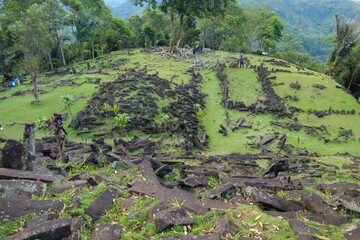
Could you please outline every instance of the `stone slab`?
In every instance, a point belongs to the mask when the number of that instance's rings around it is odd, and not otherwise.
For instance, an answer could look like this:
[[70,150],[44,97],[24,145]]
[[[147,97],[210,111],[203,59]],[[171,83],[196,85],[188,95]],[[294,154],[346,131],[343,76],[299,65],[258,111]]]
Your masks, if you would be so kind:
[[0,179],[19,179],[39,181],[46,182],[53,182],[54,180],[54,174],[50,172],[42,172],[28,171],[16,170],[14,169],[0,168]]

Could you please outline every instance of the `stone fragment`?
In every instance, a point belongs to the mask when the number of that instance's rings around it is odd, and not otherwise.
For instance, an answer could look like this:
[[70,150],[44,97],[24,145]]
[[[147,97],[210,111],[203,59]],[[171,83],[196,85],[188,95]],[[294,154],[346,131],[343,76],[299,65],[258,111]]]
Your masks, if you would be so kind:
[[360,214],[360,200],[359,198],[355,198],[343,196],[335,196],[331,198],[331,200],[332,202],[339,206],[343,206],[343,207],[356,213]]
[[148,210],[148,214],[147,218],[150,220],[153,219],[156,213],[172,208],[171,207],[169,203],[169,202],[162,200],[161,200],[159,201],[152,207]]
[[57,214],[49,214],[47,215],[46,215],[34,218],[29,220],[25,222],[25,228],[30,228],[43,222],[48,221],[54,220],[59,218],[59,215]]
[[122,157],[111,152],[108,152],[106,155],[112,159],[114,159],[114,161],[118,161],[121,162],[132,169],[136,169],[137,168],[135,164],[130,161],[129,161]]
[[270,142],[275,138],[271,136],[268,136],[264,138],[259,142],[260,147],[262,145],[264,145]]
[[192,188],[200,186],[204,186],[208,184],[209,180],[208,177],[204,176],[202,177],[198,177],[200,178],[194,177],[188,177],[184,179],[182,179],[179,183],[180,186],[188,188]]
[[270,194],[266,192],[262,191],[259,190],[253,187],[247,187],[245,190],[249,197],[257,202],[268,205],[278,210],[283,211],[294,211],[303,210],[303,207],[301,203],[296,201],[291,200],[287,200],[279,197],[274,194]]
[[196,224],[196,221],[189,215],[186,212],[183,208],[172,208],[160,212],[155,214],[155,227],[156,233],[160,233],[167,229],[168,228],[177,225],[187,225]]
[[50,193],[53,194],[57,194],[62,193],[70,189],[77,188],[82,188],[87,186],[89,182],[81,180],[75,180],[77,181],[68,182],[64,184],[56,186],[53,186]]
[[[221,240],[220,237],[220,235],[216,233],[211,233],[213,234],[203,234],[193,235],[189,235],[178,237],[167,237],[159,239],[157,240]],[[244,238],[244,239],[240,237],[238,240],[245,240],[247,239],[252,240],[249,238]]]
[[22,170],[26,169],[26,165],[25,156],[26,153],[24,148],[22,144],[14,140],[7,140],[6,144],[2,150],[2,163],[4,168],[6,168]]
[[206,191],[205,197],[208,198],[213,199],[221,196],[222,197],[226,197],[224,196],[234,194],[236,193],[236,189],[234,185],[231,183],[226,183],[226,184],[219,186],[221,187],[215,188],[213,189],[207,192]]
[[151,166],[150,162],[147,160],[143,160],[138,166],[138,168],[142,175],[146,180],[149,183],[153,185],[157,185],[159,186],[161,185],[157,177],[153,171],[153,169]]
[[114,198],[115,198],[117,194],[117,190],[113,188],[107,188],[87,207],[84,212],[92,218],[92,222],[94,222],[101,218],[101,217],[106,211],[110,211],[112,207]]
[[[24,192],[29,194],[31,199],[31,195],[38,196],[42,196],[45,192],[47,187],[45,183],[36,181],[26,180],[0,180],[0,192],[2,192],[5,196],[7,195],[3,193],[6,191],[13,191],[20,190]],[[10,198],[12,197],[8,196],[6,197]]]
[[220,218],[215,220],[214,225],[215,231],[221,235],[221,236],[225,237],[230,234],[233,236],[237,234],[241,231],[241,229],[227,217],[223,218]]
[[43,182],[53,182],[54,180],[54,174],[51,172],[43,172],[25,171],[13,169],[4,168],[0,168],[0,179],[16,179],[33,180],[37,181],[39,180]]
[[294,233],[298,235],[301,234],[315,234],[318,232],[315,229],[308,226],[302,222],[298,220],[294,219],[289,219],[288,221],[290,225],[294,231]]
[[36,149],[35,134],[36,127],[34,122],[26,122],[25,125],[25,129],[23,137],[24,137],[24,142],[23,147],[24,145],[25,152],[31,152],[35,154],[36,153]]
[[122,230],[122,226],[121,226],[117,224],[100,224],[96,225],[95,229],[90,239],[91,240],[102,240],[100,239],[107,240],[119,240],[121,237]]
[[309,193],[307,194],[303,193],[305,194],[301,194],[301,199],[306,209],[313,213],[321,214],[325,214],[338,215],[338,213],[333,210],[320,196],[314,193]]
[[264,173],[263,176],[266,178],[273,179],[277,177],[278,173],[288,171],[289,167],[289,163],[288,160],[281,160],[277,162],[272,164]]
[[5,239],[7,240],[17,240],[44,239],[60,239],[67,238],[71,233],[71,218],[60,218],[53,220],[49,221],[45,221],[41,223],[23,231],[9,237]]
[[356,225],[351,226],[346,229],[345,228],[344,235],[347,240],[359,240],[360,238],[360,225],[358,224],[354,224]]
[[64,203],[59,200],[36,200],[18,199],[14,199],[0,198],[0,222],[5,221],[11,220],[16,218],[24,216],[30,213],[34,213],[39,215],[44,214],[48,212],[53,212],[60,211],[64,208]]

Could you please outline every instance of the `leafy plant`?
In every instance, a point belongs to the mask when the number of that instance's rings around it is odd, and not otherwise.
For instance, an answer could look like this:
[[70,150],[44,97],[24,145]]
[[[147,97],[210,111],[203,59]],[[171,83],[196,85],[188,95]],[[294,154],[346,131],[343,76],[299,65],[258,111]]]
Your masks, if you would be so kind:
[[35,123],[37,128],[40,129],[46,128],[48,126],[47,122],[46,124],[47,118],[45,117],[40,117],[40,115],[38,115],[38,118]]
[[111,111],[113,111],[115,115],[119,112],[119,106],[115,104],[114,104],[112,108],[111,107]]
[[220,186],[219,181],[220,180],[214,177],[210,176],[209,179],[209,181],[206,187],[209,189],[212,189]]
[[196,114],[200,122],[203,120],[206,114],[204,110],[203,109],[199,107],[196,112]]
[[104,62],[103,65],[103,69],[105,69],[105,72],[110,66],[108,62]]
[[107,119],[107,113],[110,109],[110,105],[106,103],[103,104],[105,105],[101,108],[104,110],[106,119]]
[[62,100],[65,105],[65,106],[69,111],[71,118],[72,116],[72,115],[70,106],[73,105],[74,101],[75,103],[75,97],[72,95],[63,95],[62,97],[61,95]]
[[258,126],[262,123],[262,120],[257,120],[256,123],[257,127]]
[[168,124],[170,119],[169,115],[168,115],[164,113],[162,113],[161,118],[162,123],[164,123],[165,127],[166,130],[168,128]]
[[129,116],[127,115],[129,114],[124,113],[122,114],[118,114],[116,118],[115,116],[116,123],[118,127],[122,130],[120,131],[124,131],[126,125],[130,120]]
[[301,141],[302,144],[304,144],[305,138],[301,136],[297,136],[295,137],[297,141],[297,147]]
[[169,201],[172,207],[177,208],[182,207],[182,206],[186,201],[185,199],[183,202],[179,203],[176,197],[175,199],[174,199],[171,201]]
[[247,152],[248,147],[254,145],[254,141],[250,139],[247,139],[245,142],[245,148]]

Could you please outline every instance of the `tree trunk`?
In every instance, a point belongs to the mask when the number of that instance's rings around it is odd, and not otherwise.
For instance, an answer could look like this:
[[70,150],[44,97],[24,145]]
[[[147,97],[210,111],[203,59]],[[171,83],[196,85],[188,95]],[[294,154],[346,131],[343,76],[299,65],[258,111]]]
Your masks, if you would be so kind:
[[180,21],[179,30],[175,38],[176,39],[174,39],[170,41],[170,45],[169,52],[172,53],[176,47],[177,44],[178,46],[178,43],[181,39],[183,27],[184,19],[184,14],[180,14]]
[[52,61],[51,55],[49,52],[48,56],[51,70],[52,72],[54,69]]
[[34,85],[34,90],[33,95],[34,93],[35,100],[37,103],[40,102],[39,97],[37,82],[37,74],[36,72],[32,72],[31,75],[32,80]]
[[66,62],[64,54],[63,49],[61,42],[60,35],[58,33],[58,29],[56,29],[56,33],[58,41],[60,52],[60,53],[62,60],[64,66],[66,66]]
[[171,29],[170,42],[172,42],[174,38],[175,24],[176,19],[174,14],[175,13],[171,12]]
[[91,41],[92,53],[92,57],[94,60],[95,56],[94,45],[94,41]]

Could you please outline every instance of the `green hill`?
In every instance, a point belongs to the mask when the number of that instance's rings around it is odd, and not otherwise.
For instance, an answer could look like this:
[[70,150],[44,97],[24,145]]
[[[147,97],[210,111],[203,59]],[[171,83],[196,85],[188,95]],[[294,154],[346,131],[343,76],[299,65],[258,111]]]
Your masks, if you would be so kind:
[[[286,133],[287,137],[286,144],[307,149],[311,152],[321,154],[335,154],[339,152],[348,152],[356,155],[360,154],[359,144],[360,130],[357,123],[360,111],[360,106],[352,96],[343,91],[335,81],[327,76],[309,71],[298,71],[292,64],[276,66],[277,62],[267,62],[270,58],[262,56],[246,55],[251,61],[251,65],[258,65],[262,64],[270,69],[280,69],[286,72],[271,72],[269,76],[276,79],[271,80],[275,94],[280,97],[286,108],[285,113],[289,114],[295,111],[291,118],[277,117],[278,113],[266,111],[262,114],[255,114],[250,111],[241,111],[226,109],[220,104],[222,100],[220,83],[215,70],[206,69],[199,71],[203,79],[199,90],[206,94],[204,107],[206,115],[201,123],[209,137],[209,143],[208,153],[227,154],[235,152],[257,152],[261,150],[248,148],[246,144],[249,139],[258,139],[268,136],[276,136],[281,133]],[[125,67],[140,69],[147,65],[147,73],[152,74],[158,72],[159,77],[173,82],[166,91],[179,91],[179,84],[188,83],[192,76],[187,71],[192,64],[191,60],[170,61],[159,56],[141,53],[137,50],[134,55],[129,55],[125,52],[115,52],[103,58],[90,61],[90,65],[100,69],[104,61],[109,61],[112,67],[103,74],[87,74],[77,75],[71,74],[41,78],[41,105],[31,104],[33,97],[30,93],[32,87],[28,83],[0,93],[0,98],[8,98],[0,102],[1,113],[0,122],[5,128],[0,134],[5,138],[19,138],[23,127],[21,123],[37,120],[38,116],[49,118],[55,112],[59,112],[65,108],[60,96],[67,94],[74,95],[77,101],[71,108],[74,113],[84,109],[88,102],[99,89],[99,85],[122,77]],[[251,68],[241,69],[225,68],[222,73],[227,75],[229,94],[228,101],[242,102],[248,107],[257,102],[257,98],[267,94],[263,92],[261,83],[257,79],[259,74]],[[176,125],[178,117],[171,113],[168,108],[172,104],[178,99],[178,95],[173,98],[156,94],[151,96],[156,99],[155,123],[161,126],[161,113],[169,114],[171,124]],[[245,128],[233,132],[229,131],[228,136],[224,136],[218,133],[220,123],[230,130],[241,116],[245,118],[245,122],[252,124],[252,128]],[[94,104],[100,114],[95,115],[99,121],[104,121],[102,108],[104,103],[112,105],[115,101],[120,107],[127,102],[117,96],[113,102],[100,101],[96,102],[90,100],[89,105]],[[238,54],[220,52],[215,55],[204,55],[200,58],[205,61],[212,61],[211,67],[218,61],[223,62]],[[103,133],[104,127],[100,126],[90,130],[91,134],[77,136],[76,131],[69,129],[70,134],[67,138],[79,141],[84,138],[91,139],[94,133]],[[129,90],[131,94],[127,98],[130,104],[136,104],[139,89]],[[144,128],[138,129],[133,125],[129,130],[131,135],[144,135]],[[325,116],[319,118],[313,114],[308,115],[307,108],[312,108],[316,111],[324,111]],[[152,117],[144,105],[144,110],[135,114],[129,110],[124,111],[132,117],[139,113]],[[289,84],[298,82],[302,87],[298,90],[291,88]],[[81,68],[85,69],[85,63],[79,63],[74,66],[78,73]],[[109,127],[114,125],[113,115],[105,121]],[[277,151],[277,140],[270,145],[270,150]],[[352,135],[340,136],[343,131],[352,129]],[[305,138],[304,143],[297,143],[297,136]],[[270,108],[259,102],[256,108]],[[159,134],[154,135],[155,139],[164,135],[158,130]],[[229,126],[226,122],[226,111],[229,115]],[[40,136],[45,136],[45,131],[39,131]],[[92,82],[99,77],[98,85]],[[65,126],[70,125],[70,120],[66,120]],[[180,143],[182,134],[177,138]],[[316,85],[325,88],[320,90]],[[92,117],[96,110],[92,109]],[[151,85],[151,88],[160,87]],[[137,87],[142,85],[137,83]],[[320,129],[322,125],[325,129]],[[175,141],[173,136],[171,140]]]

